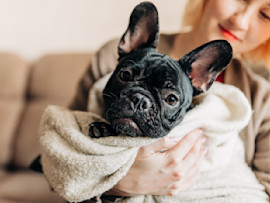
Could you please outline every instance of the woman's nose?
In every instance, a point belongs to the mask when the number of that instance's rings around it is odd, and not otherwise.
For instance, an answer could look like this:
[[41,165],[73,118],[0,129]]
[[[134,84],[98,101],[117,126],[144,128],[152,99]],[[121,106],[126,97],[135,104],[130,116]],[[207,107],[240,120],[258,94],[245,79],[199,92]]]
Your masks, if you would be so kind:
[[251,10],[247,8],[237,11],[232,15],[230,19],[235,29],[243,30],[245,31],[249,29],[249,25],[252,18],[252,14]]

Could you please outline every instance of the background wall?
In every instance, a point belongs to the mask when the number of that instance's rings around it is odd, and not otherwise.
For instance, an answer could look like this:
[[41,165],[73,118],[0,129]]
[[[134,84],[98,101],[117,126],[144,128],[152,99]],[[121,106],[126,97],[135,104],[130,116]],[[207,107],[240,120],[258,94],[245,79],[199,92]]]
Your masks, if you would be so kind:
[[[68,52],[88,52],[93,51],[100,47],[104,42],[114,37],[122,35],[127,26],[130,13],[134,7],[141,0],[47,0],[0,0],[0,52],[10,52],[15,53],[27,60],[32,61],[36,60],[43,55],[47,53]],[[176,32],[180,27],[181,18],[186,0],[151,0],[158,7],[160,22],[160,28],[162,32]]]

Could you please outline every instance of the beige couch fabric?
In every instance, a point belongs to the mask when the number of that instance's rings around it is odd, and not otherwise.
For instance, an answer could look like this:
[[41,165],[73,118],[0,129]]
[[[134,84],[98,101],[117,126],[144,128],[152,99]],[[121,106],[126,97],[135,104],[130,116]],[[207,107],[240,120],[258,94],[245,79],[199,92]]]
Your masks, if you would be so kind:
[[77,83],[88,66],[91,60],[91,54],[87,53],[69,53],[53,54],[47,55],[33,63],[26,62],[25,60],[11,53],[0,53],[0,202],[15,203],[49,203],[60,203],[65,201],[61,198],[55,192],[51,191],[50,187],[43,175],[30,171],[28,168],[33,159],[40,153],[40,147],[37,138],[40,120],[43,112],[47,105],[52,104],[68,107],[76,90]]

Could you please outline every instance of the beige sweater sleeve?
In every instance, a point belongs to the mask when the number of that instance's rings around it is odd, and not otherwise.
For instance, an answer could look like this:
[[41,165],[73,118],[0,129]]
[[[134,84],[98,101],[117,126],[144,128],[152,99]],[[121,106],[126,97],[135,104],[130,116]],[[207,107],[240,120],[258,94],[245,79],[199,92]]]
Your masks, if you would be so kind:
[[87,111],[88,95],[90,89],[97,80],[115,69],[116,67],[118,55],[117,50],[119,39],[113,39],[105,44],[105,45],[101,47],[93,57],[91,63],[82,77],[79,83],[77,88],[77,92],[70,105],[70,109],[74,110],[78,110]]
[[243,63],[235,59],[231,63],[226,71],[225,78],[225,83],[230,84],[239,88],[243,91],[252,106],[253,114],[251,119],[248,125],[245,129],[241,131],[240,136],[244,142],[245,148],[246,161],[256,175],[258,179],[265,187],[269,196],[270,194],[270,86],[269,82],[265,80],[261,77],[254,73],[251,69],[249,64]]
[[254,127],[258,129],[258,133],[256,138],[255,153],[253,164],[255,174],[259,180],[266,188],[267,193],[270,195],[270,87],[269,83],[265,83],[265,86],[255,86],[258,90],[256,95],[257,99],[254,99],[254,120],[262,122],[254,122]]

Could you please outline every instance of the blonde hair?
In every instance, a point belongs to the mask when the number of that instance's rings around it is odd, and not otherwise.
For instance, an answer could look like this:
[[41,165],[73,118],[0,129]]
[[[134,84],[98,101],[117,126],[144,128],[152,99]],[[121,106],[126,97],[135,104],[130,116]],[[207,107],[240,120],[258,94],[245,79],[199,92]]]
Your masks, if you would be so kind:
[[[182,23],[181,27],[185,30],[189,30],[193,28],[199,21],[204,9],[205,3],[206,5],[207,0],[187,0],[185,11],[182,19]],[[241,57],[251,63],[258,63],[262,62],[270,71],[270,39],[268,39],[268,40],[253,50],[247,53],[241,55]]]

